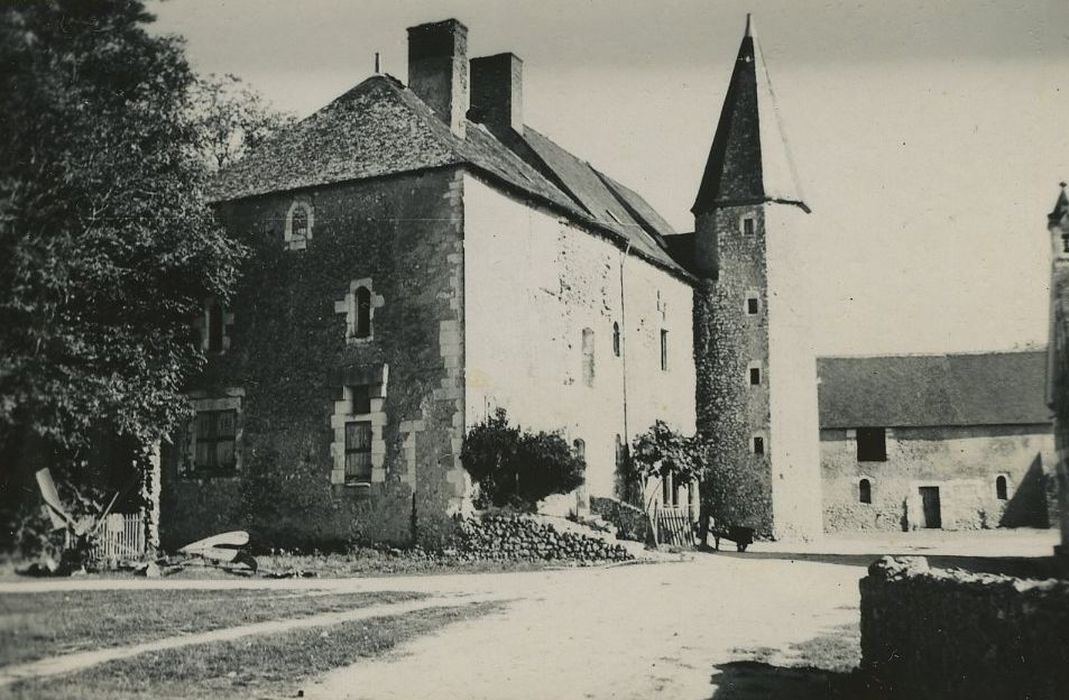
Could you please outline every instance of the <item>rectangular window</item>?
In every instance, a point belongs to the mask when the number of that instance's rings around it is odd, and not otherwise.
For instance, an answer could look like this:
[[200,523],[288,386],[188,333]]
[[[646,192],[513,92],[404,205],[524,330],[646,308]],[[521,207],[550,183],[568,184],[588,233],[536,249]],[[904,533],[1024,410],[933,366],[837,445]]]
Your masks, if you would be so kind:
[[857,452],[857,462],[887,461],[886,440],[886,428],[858,428],[856,432]]
[[751,386],[757,386],[761,385],[761,371],[760,367],[750,367],[749,370],[749,381]]
[[746,310],[748,315],[754,315],[758,314],[759,310],[759,301],[758,297],[754,296],[749,296],[746,300]]
[[195,425],[195,449],[194,466],[196,470],[213,471],[232,471],[236,465],[236,454],[235,450],[237,410],[217,410],[215,411],[200,411],[196,414]]
[[371,457],[372,427],[370,421],[356,421],[346,423],[345,432],[345,481],[350,482],[367,482],[371,481],[372,467]]
[[355,415],[362,415],[371,413],[370,398],[370,386],[366,385],[355,385],[351,387],[352,401],[351,413]]
[[743,217],[741,224],[741,231],[743,235],[749,236],[754,234],[755,228],[755,220],[751,217]]
[[753,439],[753,453],[756,455],[764,455],[765,451],[764,438],[756,435]]
[[663,329],[660,332],[660,363],[662,371],[667,371],[668,367],[668,331]]

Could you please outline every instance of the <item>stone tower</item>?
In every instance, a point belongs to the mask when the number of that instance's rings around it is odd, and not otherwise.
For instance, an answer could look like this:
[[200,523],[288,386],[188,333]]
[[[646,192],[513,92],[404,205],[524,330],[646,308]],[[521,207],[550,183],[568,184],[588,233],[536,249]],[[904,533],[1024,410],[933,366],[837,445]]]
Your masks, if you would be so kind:
[[695,217],[694,264],[701,281],[695,290],[695,351],[697,374],[697,428],[712,446],[712,476],[703,496],[721,523],[755,527],[760,535],[782,538],[817,536],[822,530],[815,362],[806,322],[795,302],[804,285],[803,272],[793,263],[809,208],[804,202],[781,128],[768,75],[749,16],[693,211]]
[[1065,570],[1069,572],[1069,197],[1066,192],[1066,183],[1063,182],[1053,210],[1048,217],[1048,228],[1051,246],[1051,275],[1050,328],[1048,344],[1047,402],[1054,412],[1054,421],[1061,541],[1055,551]]

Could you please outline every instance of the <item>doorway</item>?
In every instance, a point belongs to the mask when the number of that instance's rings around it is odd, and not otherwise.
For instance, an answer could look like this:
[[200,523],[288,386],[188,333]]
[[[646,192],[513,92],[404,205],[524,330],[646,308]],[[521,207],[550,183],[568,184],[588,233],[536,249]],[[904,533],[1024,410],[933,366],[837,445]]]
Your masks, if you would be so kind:
[[919,487],[919,492],[921,497],[925,528],[938,529],[942,527],[941,518],[940,492],[938,487],[926,486],[928,487]]

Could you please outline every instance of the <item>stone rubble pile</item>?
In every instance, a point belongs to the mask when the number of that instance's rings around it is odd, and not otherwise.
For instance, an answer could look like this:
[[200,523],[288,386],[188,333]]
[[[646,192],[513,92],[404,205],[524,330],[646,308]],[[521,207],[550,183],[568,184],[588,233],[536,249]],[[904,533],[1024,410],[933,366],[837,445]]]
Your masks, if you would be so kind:
[[576,561],[580,563],[629,560],[634,558],[628,550],[609,536],[600,536],[592,530],[589,535],[578,531],[578,526],[555,525],[538,517],[517,513],[493,513],[481,513],[460,520],[456,549],[461,556],[472,559],[505,560],[555,560]]

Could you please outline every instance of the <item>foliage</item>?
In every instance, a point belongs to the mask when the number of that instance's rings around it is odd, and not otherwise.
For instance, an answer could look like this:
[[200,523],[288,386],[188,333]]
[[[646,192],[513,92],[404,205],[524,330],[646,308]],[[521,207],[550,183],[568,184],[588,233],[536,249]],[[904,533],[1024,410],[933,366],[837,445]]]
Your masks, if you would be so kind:
[[471,427],[464,441],[461,454],[462,463],[480,488],[476,506],[512,506],[525,510],[533,510],[538,501],[552,494],[568,493],[584,483],[585,460],[574,452],[560,434],[543,432],[533,433],[509,425],[505,409],[498,409],[493,416]]
[[666,423],[658,419],[646,432],[636,436],[632,443],[631,460],[634,471],[644,480],[655,477],[660,478],[671,475],[675,483],[679,485],[701,480],[704,474],[706,464],[704,444],[695,437],[687,437],[669,427]]
[[170,432],[187,411],[181,392],[186,379],[204,360],[193,341],[191,321],[209,295],[228,298],[244,248],[226,237],[201,195],[207,171],[198,153],[202,141],[189,104],[194,79],[177,38],[152,36],[144,29],[153,18],[138,0],[45,0],[5,4],[0,13],[0,167],[0,451],[30,435],[71,454],[86,446],[91,429],[132,437],[144,445]]
[[292,114],[277,111],[270,107],[261,96],[232,74],[211,74],[196,81],[191,92],[192,117],[197,125],[198,144],[201,154],[209,168],[216,170],[223,168],[239,159],[250,150],[255,148],[278,130],[294,123],[295,119]]

